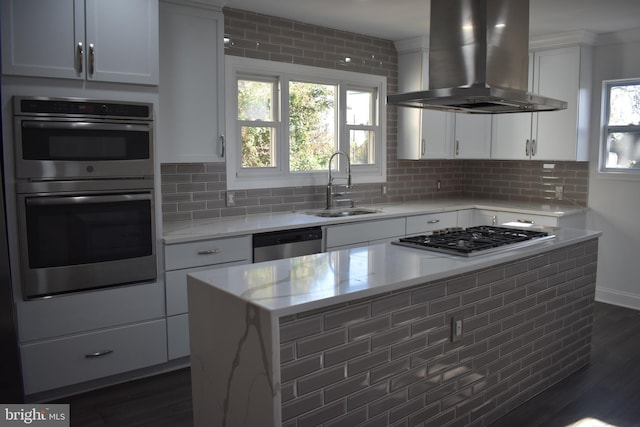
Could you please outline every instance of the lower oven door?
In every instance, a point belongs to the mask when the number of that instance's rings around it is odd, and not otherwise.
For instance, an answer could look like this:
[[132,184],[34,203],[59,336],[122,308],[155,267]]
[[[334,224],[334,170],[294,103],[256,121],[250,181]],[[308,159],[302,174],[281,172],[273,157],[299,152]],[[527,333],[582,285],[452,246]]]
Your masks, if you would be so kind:
[[123,193],[113,192],[91,192],[79,194],[22,194],[18,196],[18,206],[21,252],[21,279],[24,299],[117,285],[156,280],[157,268],[155,251],[154,208],[152,190]]

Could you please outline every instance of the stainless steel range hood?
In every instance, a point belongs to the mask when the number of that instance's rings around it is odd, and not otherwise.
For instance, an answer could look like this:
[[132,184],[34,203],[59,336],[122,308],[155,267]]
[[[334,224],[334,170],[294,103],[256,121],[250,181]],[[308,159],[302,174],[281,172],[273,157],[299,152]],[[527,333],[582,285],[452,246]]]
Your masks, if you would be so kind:
[[431,0],[431,14],[429,56],[429,90],[389,95],[387,103],[403,106],[469,113],[479,113],[488,114],[561,110],[567,107],[566,102],[533,94],[528,92],[528,69],[529,0]]

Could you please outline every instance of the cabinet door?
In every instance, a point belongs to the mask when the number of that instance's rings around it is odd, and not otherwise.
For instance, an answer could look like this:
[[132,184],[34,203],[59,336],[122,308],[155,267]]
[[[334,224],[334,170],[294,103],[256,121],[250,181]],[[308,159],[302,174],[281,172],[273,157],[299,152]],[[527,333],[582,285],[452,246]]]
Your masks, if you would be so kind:
[[160,62],[160,82],[159,93],[161,106],[158,137],[159,155],[161,163],[195,162],[218,162],[224,160],[224,128],[223,17],[221,13],[211,10],[172,4],[162,2],[160,12],[161,29],[160,40],[162,55]]
[[158,33],[159,29],[158,12],[158,0],[86,0],[86,38],[87,80],[157,85],[159,72]]
[[55,1],[29,0],[2,0],[2,73],[7,74],[42,77],[52,77],[76,79],[84,78],[84,73],[80,73],[77,67],[77,45],[84,42],[84,0],[59,0]]
[[[532,113],[516,113],[514,114],[498,114],[493,116],[492,127],[492,132],[491,157],[497,159],[514,159],[516,160],[529,159],[531,154],[532,127],[536,122],[537,117]],[[529,56],[528,91],[534,92],[533,82],[534,72],[534,55],[530,52]]]
[[498,212],[494,211],[487,210],[475,209],[473,213],[473,226],[488,225],[498,225]]
[[513,114],[507,114],[497,115],[493,117],[492,130],[492,158],[497,159],[510,159],[521,160],[530,158],[530,153],[533,113],[517,113]]
[[443,112],[430,110],[420,110],[422,117],[422,121],[421,125],[422,135],[421,144],[424,146],[422,159],[446,159],[451,158],[451,146],[453,138],[454,113]]
[[536,52],[535,68],[536,92],[542,95],[566,101],[568,105],[566,110],[544,113],[537,113],[537,134],[534,138],[535,140],[532,159],[541,160],[576,160],[578,112],[578,98],[580,91],[580,46]]
[[[453,137],[454,114],[450,113],[406,107],[398,107],[398,138],[397,159],[442,159],[451,158],[451,145]],[[399,74],[398,81],[399,93],[421,90],[428,87],[428,53],[420,51],[398,54],[398,66]]]
[[471,114],[457,113],[455,116],[455,129],[454,158],[466,159],[486,159],[490,158],[491,152],[491,126],[492,120],[491,116],[482,114]]

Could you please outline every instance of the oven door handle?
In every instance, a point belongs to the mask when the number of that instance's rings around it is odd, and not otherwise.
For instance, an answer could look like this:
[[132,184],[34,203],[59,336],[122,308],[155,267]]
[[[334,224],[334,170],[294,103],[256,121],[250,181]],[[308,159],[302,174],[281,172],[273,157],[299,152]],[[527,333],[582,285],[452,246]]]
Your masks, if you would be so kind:
[[81,122],[73,121],[75,122],[31,121],[22,121],[22,128],[35,129],[67,129],[80,130],[84,129],[89,130],[129,131],[139,131],[148,132],[150,129],[150,125],[146,124],[118,123],[100,123],[83,121]]
[[87,204],[108,203],[119,202],[152,200],[152,195],[149,193],[142,193],[140,194],[108,195],[100,196],[80,196],[48,197],[30,197],[25,200],[27,206],[49,206],[58,205],[81,204]]

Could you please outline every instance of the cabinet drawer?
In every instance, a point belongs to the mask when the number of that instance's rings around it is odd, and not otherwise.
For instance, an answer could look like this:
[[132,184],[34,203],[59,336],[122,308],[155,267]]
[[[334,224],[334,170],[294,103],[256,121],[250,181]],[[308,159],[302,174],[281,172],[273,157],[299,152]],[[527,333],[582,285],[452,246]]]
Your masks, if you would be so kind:
[[171,270],[238,261],[246,261],[251,262],[252,257],[251,236],[241,236],[230,238],[209,240],[169,245],[165,245],[165,270]]
[[21,346],[24,386],[27,395],[100,378],[166,362],[167,358],[166,323],[164,319],[47,341],[38,342]]
[[166,304],[167,316],[171,316],[179,314],[188,312],[187,295],[187,275],[194,272],[220,267],[250,263],[246,260],[216,265],[210,265],[193,268],[168,271],[165,274],[166,296]]
[[405,232],[405,218],[397,218],[393,219],[370,221],[331,226],[327,227],[326,234],[326,242],[327,248],[349,245],[360,243],[366,244],[370,241],[403,236]]
[[443,213],[430,214],[408,217],[406,224],[406,234],[409,235],[424,233],[440,229],[457,226],[457,212],[441,212]]
[[168,358],[171,360],[190,355],[190,342],[189,335],[188,314],[180,314],[182,315],[172,316],[167,318],[167,329],[168,351]]
[[526,227],[533,226],[552,226],[554,227],[558,225],[558,218],[553,216],[549,216],[508,212],[498,212],[497,214],[498,224],[503,225],[507,224],[511,226],[522,226]]
[[88,292],[79,292],[53,298],[18,302],[17,309],[19,334],[21,342],[28,342],[81,333],[95,330],[115,327],[125,324],[133,324],[165,316],[165,291],[160,281],[153,283],[109,288]]

